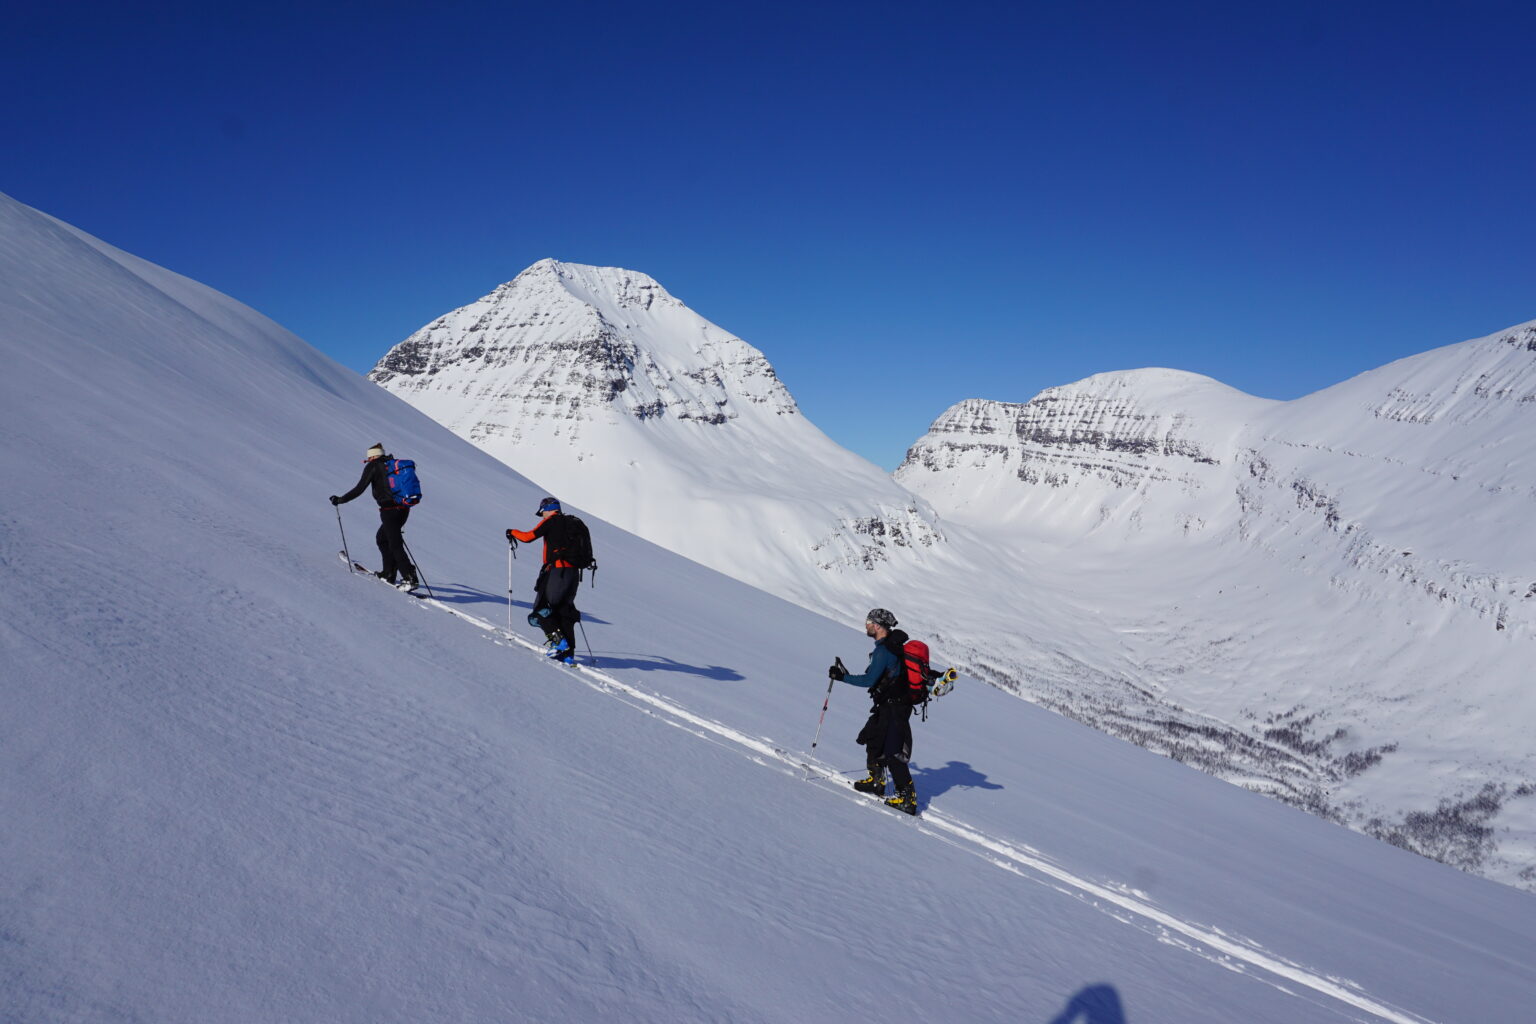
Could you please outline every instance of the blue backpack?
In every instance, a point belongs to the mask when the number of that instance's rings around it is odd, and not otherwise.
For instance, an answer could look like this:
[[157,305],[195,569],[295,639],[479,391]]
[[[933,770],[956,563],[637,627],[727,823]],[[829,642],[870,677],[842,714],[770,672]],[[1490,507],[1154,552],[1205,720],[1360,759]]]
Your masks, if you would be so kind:
[[388,485],[392,496],[397,504],[402,507],[409,507],[418,504],[422,499],[421,489],[413,460],[392,459],[386,464]]

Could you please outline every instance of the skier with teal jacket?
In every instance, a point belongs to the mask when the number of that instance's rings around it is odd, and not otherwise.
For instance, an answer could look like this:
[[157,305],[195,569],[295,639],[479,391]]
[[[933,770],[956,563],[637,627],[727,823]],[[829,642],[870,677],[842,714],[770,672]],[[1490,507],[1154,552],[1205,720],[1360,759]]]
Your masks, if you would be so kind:
[[890,611],[878,607],[867,614],[865,626],[866,635],[877,641],[867,668],[863,674],[849,674],[839,659],[829,670],[829,679],[869,689],[873,705],[869,718],[855,741],[865,746],[868,776],[852,784],[856,790],[884,797],[886,770],[897,790],[885,803],[909,814],[917,814],[915,787],[908,767],[912,745],[911,719],[912,707],[907,681],[903,648],[909,636],[896,628],[897,621]]

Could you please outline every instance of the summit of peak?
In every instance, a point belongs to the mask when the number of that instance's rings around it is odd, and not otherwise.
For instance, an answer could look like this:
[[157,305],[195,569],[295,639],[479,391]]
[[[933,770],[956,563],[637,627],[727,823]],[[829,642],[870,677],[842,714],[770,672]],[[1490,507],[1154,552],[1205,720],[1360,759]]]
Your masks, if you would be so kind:
[[531,299],[538,301],[568,301],[561,293],[604,315],[620,310],[637,308],[649,310],[657,304],[681,309],[685,307],[653,278],[645,273],[625,268],[567,262],[545,257],[534,263],[484,297],[481,302],[494,304]]
[[1074,382],[1045,389],[1036,398],[1069,394],[1087,394],[1101,396],[1134,396],[1162,400],[1203,393],[1253,397],[1214,378],[1194,372],[1164,367],[1147,367],[1134,369],[1111,371],[1094,374]]
[[622,267],[570,262],[547,257],[535,262],[520,272],[514,280],[525,277],[554,277],[564,281],[610,281],[637,280],[659,286],[653,277],[643,272]]

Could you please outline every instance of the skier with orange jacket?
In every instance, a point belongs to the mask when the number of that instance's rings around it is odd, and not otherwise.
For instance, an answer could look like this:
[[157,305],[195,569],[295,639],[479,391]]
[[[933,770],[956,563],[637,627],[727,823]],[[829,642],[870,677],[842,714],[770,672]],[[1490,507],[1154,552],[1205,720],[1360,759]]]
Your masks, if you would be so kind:
[[527,621],[545,631],[547,655],[569,665],[575,665],[574,631],[581,615],[574,602],[581,578],[581,570],[592,564],[590,538],[583,523],[575,517],[562,515],[561,503],[554,497],[544,497],[537,510],[540,520],[530,531],[507,529],[508,541],[528,543],[543,539],[543,563],[535,584],[536,598]]

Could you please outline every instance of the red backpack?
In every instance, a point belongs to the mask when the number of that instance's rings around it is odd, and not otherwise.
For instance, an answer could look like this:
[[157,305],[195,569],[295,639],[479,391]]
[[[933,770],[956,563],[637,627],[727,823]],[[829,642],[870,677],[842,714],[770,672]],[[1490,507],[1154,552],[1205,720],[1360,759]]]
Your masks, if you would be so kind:
[[903,648],[909,701],[914,705],[924,704],[929,698],[931,685],[936,675],[931,669],[929,663],[930,654],[928,645],[922,641],[908,640]]

